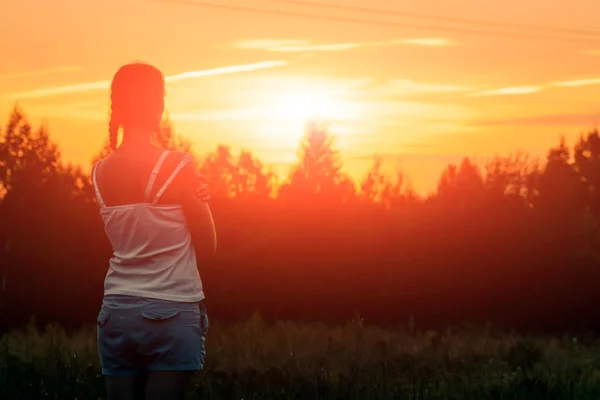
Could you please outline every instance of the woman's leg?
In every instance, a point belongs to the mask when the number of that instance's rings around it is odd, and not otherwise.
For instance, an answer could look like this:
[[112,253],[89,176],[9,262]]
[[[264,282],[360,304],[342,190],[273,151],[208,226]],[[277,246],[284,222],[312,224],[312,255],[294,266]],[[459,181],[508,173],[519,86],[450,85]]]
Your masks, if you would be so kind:
[[145,373],[141,375],[136,379],[135,388],[135,399],[138,400],[144,400],[145,398],[146,385],[148,377],[148,373]]
[[124,377],[118,377],[106,376],[105,380],[107,392],[107,400],[135,400],[136,398],[135,393],[136,377],[132,377],[128,376]]
[[145,393],[146,392],[145,400],[149,400],[185,400],[186,392],[189,383],[194,371],[150,371],[148,376]]
[[128,376],[122,377],[106,376],[105,379],[108,396],[108,400],[144,400],[146,387],[147,375],[143,374],[138,376]]

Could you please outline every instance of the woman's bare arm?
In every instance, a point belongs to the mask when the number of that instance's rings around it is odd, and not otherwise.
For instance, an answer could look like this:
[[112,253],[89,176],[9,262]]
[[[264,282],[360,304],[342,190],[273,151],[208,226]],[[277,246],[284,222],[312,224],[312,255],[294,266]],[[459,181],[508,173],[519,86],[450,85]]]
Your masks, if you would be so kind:
[[216,251],[217,242],[215,226],[211,211],[205,197],[199,195],[200,188],[203,183],[199,175],[193,162],[189,162],[181,171],[178,183],[181,202],[192,236],[197,256],[201,258],[205,258],[213,256]]

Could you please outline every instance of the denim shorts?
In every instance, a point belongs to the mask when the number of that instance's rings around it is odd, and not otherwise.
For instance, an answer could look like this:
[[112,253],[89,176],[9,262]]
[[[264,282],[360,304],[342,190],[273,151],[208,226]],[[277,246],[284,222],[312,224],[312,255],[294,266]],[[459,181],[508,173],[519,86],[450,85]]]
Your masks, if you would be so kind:
[[205,303],[181,303],[132,298],[124,300],[105,302],[97,318],[97,335],[102,374],[108,376],[136,376],[147,371],[160,370],[181,371],[202,370],[206,353],[205,340],[208,327],[208,318]]

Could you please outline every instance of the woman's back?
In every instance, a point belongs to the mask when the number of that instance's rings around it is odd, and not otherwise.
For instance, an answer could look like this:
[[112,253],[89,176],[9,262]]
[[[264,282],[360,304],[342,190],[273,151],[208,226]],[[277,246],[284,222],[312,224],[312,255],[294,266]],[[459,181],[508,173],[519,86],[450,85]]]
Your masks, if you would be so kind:
[[[186,387],[193,372],[203,369],[208,318],[196,258],[212,257],[216,250],[216,235],[214,223],[208,204],[207,186],[202,184],[191,157],[177,152],[166,152],[153,145],[154,139],[161,138],[160,122],[164,111],[165,81],[161,70],[144,63],[133,63],[121,67],[112,79],[110,93],[109,141],[113,152],[94,166],[92,176],[101,215],[114,252],[106,278],[103,304],[97,317],[98,347],[109,400],[133,398],[139,377],[147,399],[184,399]],[[118,145],[119,132],[122,132],[122,143]]]
[[180,153],[161,151],[153,146],[144,151],[129,152],[126,148],[120,149],[95,165],[93,172],[93,181],[106,233],[114,250],[105,282],[105,296],[120,295],[137,296],[171,301],[194,302],[201,301],[204,297],[201,280],[198,272],[195,251],[178,188],[182,186],[181,171],[192,161],[189,156]]

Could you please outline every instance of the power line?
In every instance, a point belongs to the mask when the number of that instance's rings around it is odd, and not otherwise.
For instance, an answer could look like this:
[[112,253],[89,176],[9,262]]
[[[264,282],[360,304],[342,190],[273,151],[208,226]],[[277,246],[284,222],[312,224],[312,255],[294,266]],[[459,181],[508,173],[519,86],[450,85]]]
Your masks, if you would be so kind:
[[337,5],[333,4],[319,3],[313,1],[299,0],[268,0],[275,3],[299,5],[316,8],[322,8],[382,15],[395,16],[436,21],[457,22],[476,25],[506,27],[534,30],[558,33],[577,34],[581,35],[600,36],[600,31],[596,30],[579,29],[544,25],[532,25],[506,22],[456,17],[446,17],[427,14],[385,9],[362,7]]
[[292,17],[298,17],[307,19],[337,22],[353,23],[367,25],[398,27],[417,30],[461,33],[505,37],[511,37],[527,39],[558,41],[593,44],[600,45],[600,40],[593,40],[584,38],[523,34],[511,32],[504,32],[466,28],[430,26],[389,21],[382,21],[357,18],[335,16],[270,9],[265,9],[252,7],[209,3],[201,1],[185,0],[153,0],[155,1],[173,4],[193,6],[207,8],[219,9],[269,15]]

